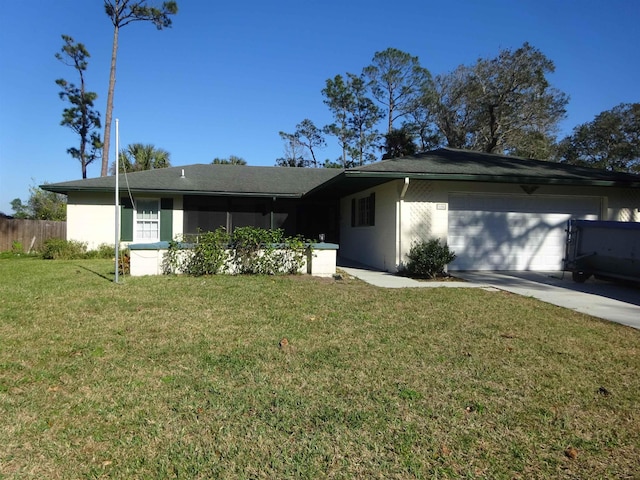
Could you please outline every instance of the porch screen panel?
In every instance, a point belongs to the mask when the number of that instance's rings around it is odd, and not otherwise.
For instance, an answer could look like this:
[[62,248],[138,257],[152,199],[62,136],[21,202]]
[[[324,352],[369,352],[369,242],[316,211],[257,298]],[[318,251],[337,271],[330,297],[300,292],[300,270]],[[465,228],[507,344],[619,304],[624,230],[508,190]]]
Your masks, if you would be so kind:
[[184,196],[184,219],[183,230],[185,234],[196,234],[200,231],[206,232],[215,230],[221,227],[227,228],[227,219],[228,203],[227,199],[221,198],[202,197],[194,196]]
[[230,200],[231,229],[248,226],[267,229],[270,228],[271,208],[270,199],[235,198]]
[[272,203],[273,207],[273,229],[283,229],[286,236],[294,236],[302,232],[298,232],[298,225],[296,224],[297,214],[297,210],[299,207],[299,202],[286,199],[279,199]]
[[295,235],[295,225],[289,219],[289,213],[283,212],[274,212],[273,217],[273,229],[283,229],[287,235]]
[[184,222],[183,229],[186,234],[197,234],[199,229],[203,231],[212,231],[222,226],[233,232],[235,228],[248,226],[267,229],[271,228],[273,220],[273,228],[283,228],[288,235],[297,234],[296,225],[296,214],[297,202],[286,199],[258,198],[235,197],[231,198],[214,198],[202,196],[184,196]]

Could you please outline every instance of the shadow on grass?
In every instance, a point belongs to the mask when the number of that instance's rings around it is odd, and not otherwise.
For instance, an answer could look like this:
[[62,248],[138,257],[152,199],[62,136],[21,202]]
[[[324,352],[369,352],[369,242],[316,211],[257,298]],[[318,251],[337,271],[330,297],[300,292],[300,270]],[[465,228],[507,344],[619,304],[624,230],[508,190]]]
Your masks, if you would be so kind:
[[[85,267],[87,266],[80,265],[76,265],[76,267],[85,270],[102,278],[110,282],[114,282],[114,278],[113,277],[109,277],[104,274],[92,269]],[[112,275],[116,275],[113,273],[112,271]]]

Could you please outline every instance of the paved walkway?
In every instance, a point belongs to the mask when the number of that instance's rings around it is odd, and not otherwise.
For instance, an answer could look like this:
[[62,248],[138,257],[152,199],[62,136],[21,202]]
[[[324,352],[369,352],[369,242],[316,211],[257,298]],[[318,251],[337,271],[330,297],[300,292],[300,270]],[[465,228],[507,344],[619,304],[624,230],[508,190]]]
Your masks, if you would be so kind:
[[359,265],[339,266],[344,272],[373,285],[386,288],[433,288],[437,287],[456,288],[471,288],[498,289],[529,297],[596,317],[640,329],[640,287],[623,285],[591,279],[583,284],[573,282],[569,273],[559,272],[455,272],[455,276],[466,281],[420,281],[371,269]]
[[478,284],[464,280],[462,281],[421,281],[385,272],[369,269],[365,267],[337,267],[341,270],[352,276],[360,279],[368,283],[379,287],[388,288],[420,288],[451,287],[476,288],[487,287],[487,285]]

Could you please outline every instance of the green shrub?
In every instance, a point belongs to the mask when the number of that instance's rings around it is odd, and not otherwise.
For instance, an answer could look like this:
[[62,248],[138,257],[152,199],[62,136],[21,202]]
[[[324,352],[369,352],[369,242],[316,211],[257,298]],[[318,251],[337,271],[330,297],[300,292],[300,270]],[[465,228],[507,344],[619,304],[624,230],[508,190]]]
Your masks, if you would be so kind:
[[275,269],[273,254],[275,249],[274,245],[281,242],[283,235],[282,230],[267,230],[251,227],[240,227],[233,232],[231,244],[232,252],[231,262],[234,273],[245,274],[271,274]]
[[61,260],[80,259],[86,258],[87,250],[87,244],[83,242],[53,238],[45,241],[43,247],[42,254],[42,258],[47,259]]
[[183,263],[182,261],[183,257],[191,254],[191,252],[183,248],[179,239],[169,241],[169,247],[162,258],[162,272],[166,275],[170,275],[175,273],[184,272]]
[[115,258],[115,247],[109,244],[100,244],[95,250],[91,250],[87,251],[84,258],[91,259],[106,259]]
[[285,237],[283,229],[263,229],[252,227],[242,227],[235,230],[231,238],[232,256],[230,260],[230,268],[233,273],[273,275],[280,274],[292,274],[297,272],[304,262],[305,248],[304,241],[297,237]]
[[196,276],[216,274],[221,273],[224,271],[228,257],[227,251],[229,243],[229,236],[225,228],[219,228],[212,232],[200,232],[193,247],[192,254],[184,260],[183,266],[183,270],[188,273]]
[[162,261],[162,270],[164,274],[173,274],[181,272],[186,273],[183,260],[183,256],[189,256],[193,253],[189,251],[188,252],[182,247],[182,243],[178,238],[169,242],[168,250],[164,255]]
[[24,253],[24,249],[22,243],[18,241],[13,241],[12,243],[11,252],[14,254],[18,255]]
[[96,258],[105,259],[115,258],[115,247],[110,244],[104,243],[99,245],[97,249],[95,250],[96,254]]
[[278,269],[271,274],[281,273],[284,274],[296,274],[304,264],[306,255],[306,243],[301,237],[288,237],[283,239],[280,249],[273,252],[274,262]]
[[200,231],[197,235],[188,237],[188,242],[184,235],[169,242],[169,248],[163,258],[163,272],[167,274],[182,273],[197,276],[223,273],[226,268],[226,264],[228,257],[229,235],[223,227],[211,232],[204,232]]
[[41,254],[42,258],[47,259],[61,260],[78,259],[107,259],[115,257],[115,247],[108,244],[101,244],[94,250],[87,250],[87,243],[78,241],[59,239],[56,238],[45,241]]
[[421,241],[413,244],[408,255],[408,261],[406,265],[406,271],[409,276],[425,278],[432,278],[445,275],[444,270],[447,264],[453,261],[456,257],[455,253],[451,251],[446,243],[442,244],[438,239],[431,239],[427,241]]
[[239,274],[261,274],[270,275],[296,273],[304,263],[306,246],[302,239],[295,237],[285,237],[282,229],[270,230],[251,227],[239,227],[230,236],[224,227],[212,232],[201,232],[197,235],[193,244],[188,244],[179,240],[169,242],[169,248],[163,259],[163,273],[174,273],[179,272],[196,276],[224,273]]

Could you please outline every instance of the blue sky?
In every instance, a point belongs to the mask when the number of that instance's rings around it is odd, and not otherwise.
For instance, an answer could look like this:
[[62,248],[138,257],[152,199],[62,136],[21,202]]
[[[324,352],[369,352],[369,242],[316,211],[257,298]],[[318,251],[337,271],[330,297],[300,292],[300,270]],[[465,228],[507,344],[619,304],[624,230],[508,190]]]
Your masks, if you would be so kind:
[[[501,48],[516,49],[527,40],[555,62],[557,72],[550,77],[552,84],[570,96],[567,119],[561,125],[563,135],[570,133],[573,127],[620,103],[639,101],[640,55],[640,3],[635,0],[464,0],[456,1],[402,0],[288,0],[223,2],[204,0],[178,0],[179,10],[172,28],[158,32],[151,24],[135,23],[121,29],[114,115],[120,122],[120,144],[151,143],[170,152],[173,166],[210,162],[214,157],[242,156],[251,165],[271,165],[284,153],[279,131],[293,132],[298,122],[308,117],[321,127],[332,120],[320,94],[326,79],[347,72],[359,73],[376,52],[392,46],[416,56],[434,75],[451,71],[459,64],[471,64],[479,57],[494,57]],[[91,55],[87,75],[88,89],[99,94],[96,105],[104,117],[113,29],[100,0],[35,0],[3,2],[0,20],[0,212],[11,213],[10,201],[14,198],[28,199],[30,185],[80,179],[80,164],[65,152],[78,141],[72,131],[59,125],[65,103],[59,99],[55,78],[76,81],[75,71],[53,58],[62,46],[61,33],[85,44]],[[335,159],[340,154],[334,140],[328,137],[328,146],[319,157]],[[88,167],[88,177],[100,176],[98,162]]]

